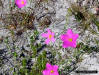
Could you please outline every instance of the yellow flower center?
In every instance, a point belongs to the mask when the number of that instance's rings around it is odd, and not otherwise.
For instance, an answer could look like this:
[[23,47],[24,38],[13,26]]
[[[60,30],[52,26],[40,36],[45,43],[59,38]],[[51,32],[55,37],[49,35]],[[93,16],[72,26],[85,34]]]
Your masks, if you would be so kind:
[[55,71],[51,70],[51,74],[52,73]]
[[21,4],[24,4],[24,1],[22,1]]
[[52,35],[49,35],[50,40],[52,37]]
[[70,38],[69,41],[72,42],[72,38]]

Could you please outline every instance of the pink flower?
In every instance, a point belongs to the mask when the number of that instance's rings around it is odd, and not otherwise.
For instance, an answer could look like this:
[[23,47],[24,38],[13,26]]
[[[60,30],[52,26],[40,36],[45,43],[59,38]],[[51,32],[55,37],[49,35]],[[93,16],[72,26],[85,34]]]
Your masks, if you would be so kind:
[[15,0],[15,2],[19,9],[20,8],[21,8],[25,6],[27,2],[27,0]]
[[58,70],[58,66],[56,65],[52,65],[48,63],[46,65],[46,69],[42,71],[43,75],[59,75],[58,71],[56,70]]
[[63,48],[74,47],[75,49],[76,45],[76,41],[79,36],[78,34],[73,33],[71,29],[68,29],[66,34],[62,34],[60,37],[60,38],[63,42],[63,46],[62,44]]
[[43,35],[41,36],[47,38],[45,41],[46,44],[48,45],[50,41],[55,42],[54,36],[54,32],[53,31],[52,33],[50,29],[47,29],[48,33],[44,33],[40,34]]

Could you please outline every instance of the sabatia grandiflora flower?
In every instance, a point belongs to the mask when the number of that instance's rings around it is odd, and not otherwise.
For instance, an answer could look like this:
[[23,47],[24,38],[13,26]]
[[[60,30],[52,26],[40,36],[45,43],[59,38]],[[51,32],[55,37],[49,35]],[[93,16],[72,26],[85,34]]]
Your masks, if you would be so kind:
[[68,29],[66,34],[62,34],[60,37],[60,38],[63,42],[63,46],[62,44],[63,48],[73,47],[74,49],[76,46],[76,41],[79,36],[78,34],[73,33],[71,29]]
[[25,6],[27,2],[27,0],[15,0],[15,2],[19,9],[20,8],[21,8]]

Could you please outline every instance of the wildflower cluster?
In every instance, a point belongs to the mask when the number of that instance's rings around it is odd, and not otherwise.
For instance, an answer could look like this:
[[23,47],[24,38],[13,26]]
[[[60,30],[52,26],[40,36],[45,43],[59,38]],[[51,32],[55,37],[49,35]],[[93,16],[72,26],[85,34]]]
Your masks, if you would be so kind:
[[[68,28],[67,33],[61,35],[60,38],[63,42],[63,43],[62,47],[65,48],[71,47],[75,48],[76,46],[76,41],[79,36],[78,34],[73,33],[71,29],[69,29]],[[47,44],[48,45],[50,41],[55,42],[54,34],[55,36],[54,31],[53,33],[50,29],[46,30],[48,31],[48,33],[44,33],[40,34],[43,35],[41,36],[48,39],[45,40],[45,44]]]
[[[71,47],[75,48],[76,46],[76,40],[78,39],[79,35],[80,34],[73,33],[72,29],[68,29],[66,33],[65,34],[61,34],[60,36],[60,40],[63,42],[62,47],[65,48]],[[58,65],[51,65],[51,64],[47,62],[47,64],[45,61],[46,65],[46,69],[44,69],[44,67],[43,68],[44,70],[43,71],[42,68],[42,65],[39,65],[39,67],[40,69],[41,67],[40,72],[42,70],[42,72],[43,75],[59,75],[58,70]],[[50,42],[54,42],[53,43],[56,41],[55,37],[55,33],[53,32],[49,29],[47,29],[47,33],[42,33],[41,36],[45,38],[46,38],[45,43],[46,44],[48,45]],[[23,7],[27,4],[27,0],[15,0],[15,2],[18,8],[22,8]],[[37,54],[35,46],[32,46],[34,44],[31,44],[31,49],[32,48],[34,52],[34,56],[36,57],[36,52]],[[37,60],[40,62],[40,59]],[[33,39],[32,42],[34,41]]]
[[[76,41],[79,36],[78,34],[73,33],[71,29],[69,29],[68,28],[67,33],[60,35],[60,39],[64,42],[63,43],[62,47],[65,48],[71,47],[75,48],[76,46]],[[57,70],[58,70],[58,66],[56,65],[52,66],[48,63],[46,64],[46,68],[47,69],[43,70],[42,74],[43,72],[43,75],[59,75],[59,74]],[[45,40],[45,44],[47,44],[47,45],[51,42],[55,42],[55,40],[54,36],[55,36],[54,32],[53,32],[49,29],[47,29],[47,32],[49,33],[44,33],[40,34],[43,35],[41,36],[48,39]]]

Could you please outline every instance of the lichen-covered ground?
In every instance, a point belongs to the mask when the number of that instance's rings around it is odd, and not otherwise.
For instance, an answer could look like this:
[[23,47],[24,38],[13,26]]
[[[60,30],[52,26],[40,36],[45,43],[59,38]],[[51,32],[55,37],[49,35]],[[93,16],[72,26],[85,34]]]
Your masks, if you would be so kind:
[[[99,75],[99,73],[93,74],[87,74],[75,73],[75,71],[80,70],[95,70],[99,71],[99,8],[99,0],[26,0],[28,1],[25,7],[21,8],[19,8],[15,5],[14,0],[0,0],[0,75],[42,75],[42,70],[44,70],[47,62],[51,63],[53,65],[57,65],[59,66],[58,71],[60,75]],[[62,43],[60,39],[59,39],[61,34],[66,33],[66,32],[68,28],[72,28],[73,32],[79,34],[79,38],[77,40],[77,47],[75,48],[70,48],[72,47],[66,48],[62,48]],[[46,32],[46,29],[50,29],[55,33],[55,37],[56,39],[55,43],[51,43],[47,46],[44,42],[45,39],[41,36],[41,33]],[[98,9],[96,12],[96,8]]]

